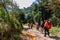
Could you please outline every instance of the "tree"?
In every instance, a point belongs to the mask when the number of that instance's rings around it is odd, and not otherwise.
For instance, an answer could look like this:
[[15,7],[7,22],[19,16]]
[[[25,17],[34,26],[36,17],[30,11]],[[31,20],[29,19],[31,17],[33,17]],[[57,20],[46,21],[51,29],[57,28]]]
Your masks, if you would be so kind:
[[[22,30],[22,28],[20,24],[22,24],[18,21],[18,19],[17,19],[19,15],[19,12],[18,11],[16,11],[17,9],[14,10],[14,8],[13,8],[14,11],[7,11],[7,7],[8,7],[8,5],[10,5],[10,3],[12,4],[10,1],[10,0],[3,0],[3,2],[2,1],[0,3],[1,5],[0,5],[0,18],[2,18],[2,20],[0,22],[1,26],[0,26],[0,33],[1,34],[0,37],[1,37],[1,40],[17,40],[17,39],[20,40],[21,38],[20,38],[21,30]],[[16,6],[13,5],[15,8]],[[7,5],[7,4],[9,4]],[[3,27],[1,28],[1,27]],[[11,6],[12,7],[12,6]],[[12,10],[12,9],[11,10]],[[15,14],[14,14],[15,13]],[[20,38],[20,39],[19,38]]]

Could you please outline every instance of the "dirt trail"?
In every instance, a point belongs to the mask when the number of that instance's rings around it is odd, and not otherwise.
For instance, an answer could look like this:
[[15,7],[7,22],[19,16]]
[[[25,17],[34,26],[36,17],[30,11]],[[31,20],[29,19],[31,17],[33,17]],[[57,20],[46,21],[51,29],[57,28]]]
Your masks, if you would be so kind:
[[47,37],[49,36],[45,37],[44,38],[44,34],[41,33],[41,32],[34,29],[27,29],[29,30],[24,30],[21,32],[25,35],[25,39],[23,40],[60,40],[60,38],[55,36]]

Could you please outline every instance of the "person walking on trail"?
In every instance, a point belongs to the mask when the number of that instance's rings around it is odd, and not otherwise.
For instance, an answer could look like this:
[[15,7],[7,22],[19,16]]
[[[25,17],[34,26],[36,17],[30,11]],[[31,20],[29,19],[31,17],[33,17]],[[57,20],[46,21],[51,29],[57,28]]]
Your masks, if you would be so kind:
[[43,32],[44,22],[42,20],[40,23],[41,29],[42,34]]
[[37,21],[36,24],[36,29],[39,30],[39,25]]
[[30,23],[28,23],[28,27],[30,30]]
[[44,20],[44,37],[45,35],[45,38],[47,33],[49,37],[50,36],[49,33],[50,35],[49,30],[50,28],[51,30],[51,22],[47,20]]
[[30,24],[30,28],[32,29],[33,25],[32,21]]

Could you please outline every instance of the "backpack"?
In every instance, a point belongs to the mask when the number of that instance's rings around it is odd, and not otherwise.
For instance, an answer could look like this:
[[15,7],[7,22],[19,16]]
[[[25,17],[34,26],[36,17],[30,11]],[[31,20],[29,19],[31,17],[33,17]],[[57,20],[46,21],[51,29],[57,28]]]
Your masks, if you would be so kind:
[[48,24],[47,29],[51,29],[51,22],[48,22]]
[[33,23],[30,23],[30,27],[34,26],[33,25]]
[[44,27],[48,29],[48,30],[51,29],[51,21],[50,24],[47,20],[44,24]]
[[36,28],[39,28],[39,24],[37,22],[36,24]]

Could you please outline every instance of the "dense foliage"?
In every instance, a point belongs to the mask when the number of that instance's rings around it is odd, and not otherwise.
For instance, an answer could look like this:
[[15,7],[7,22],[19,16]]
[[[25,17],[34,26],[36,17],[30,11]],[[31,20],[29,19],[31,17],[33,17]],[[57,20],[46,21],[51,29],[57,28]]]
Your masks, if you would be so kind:
[[[19,22],[19,16],[18,18],[19,14],[19,13],[17,5],[13,4],[12,1],[8,0],[3,0],[5,1],[0,1],[0,40],[21,40],[20,34],[21,35],[22,26],[20,25],[22,25],[21,22],[20,20]],[[8,10],[8,6],[11,6],[12,8],[13,9],[9,8]],[[16,8],[17,6],[17,10]],[[8,4],[8,5],[7,6],[7,4]],[[9,12],[9,10],[10,10],[10,11]]]
[[[47,19],[47,20],[50,19],[52,22],[53,25],[59,25],[60,24],[60,21],[59,21],[60,20],[60,15],[59,14],[60,14],[60,1],[59,0],[38,0],[38,3],[33,3],[30,8],[27,8],[27,9],[30,9],[29,11],[27,10],[27,12],[24,13],[28,15],[26,15],[27,17],[26,18],[27,18],[27,20],[31,21],[32,20],[35,23],[35,22],[39,22],[40,23],[41,20]],[[31,8],[31,9],[30,8]],[[29,18],[28,17],[29,17]],[[54,21],[55,20],[55,21]],[[56,24],[55,24],[56,23]]]

